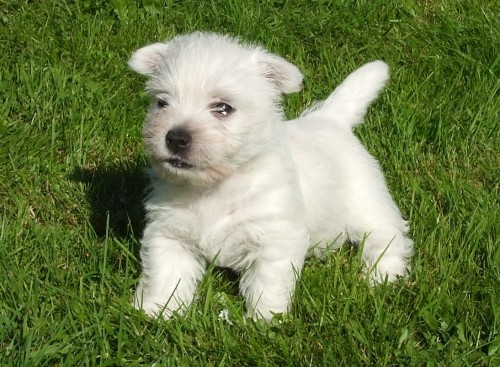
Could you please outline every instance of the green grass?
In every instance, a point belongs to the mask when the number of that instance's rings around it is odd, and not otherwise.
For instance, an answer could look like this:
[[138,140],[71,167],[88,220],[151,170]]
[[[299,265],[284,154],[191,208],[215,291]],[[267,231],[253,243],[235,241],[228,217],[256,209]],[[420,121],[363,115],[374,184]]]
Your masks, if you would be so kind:
[[[136,365],[289,366],[500,366],[500,218],[499,86],[500,52],[498,9],[493,1],[469,0],[401,1],[397,6],[385,1],[292,1],[220,2],[140,0],[0,1],[0,366],[132,366]],[[238,296],[235,276],[219,269],[210,270],[199,289],[199,296],[186,315],[169,321],[151,320],[129,306],[140,269],[137,256],[144,215],[140,206],[146,180],[142,172],[147,163],[139,134],[149,100],[142,91],[144,80],[127,69],[126,61],[133,50],[148,43],[195,30],[225,31],[262,44],[298,65],[306,77],[303,91],[284,100],[286,114],[293,117],[314,100],[325,98],[339,81],[362,63],[380,58],[389,62],[392,72],[391,82],[356,133],[381,163],[394,196],[411,225],[415,246],[414,269],[408,281],[371,289],[360,276],[361,263],[357,251],[345,250],[321,262],[309,261],[299,282],[290,316],[272,325],[242,321],[243,300]],[[222,309],[230,309],[230,323],[218,318]]]

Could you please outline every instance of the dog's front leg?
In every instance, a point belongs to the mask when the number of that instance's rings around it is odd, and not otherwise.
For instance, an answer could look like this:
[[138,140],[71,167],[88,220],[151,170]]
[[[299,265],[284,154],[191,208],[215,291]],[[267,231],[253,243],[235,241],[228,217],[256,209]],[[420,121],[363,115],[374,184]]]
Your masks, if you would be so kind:
[[174,311],[183,311],[191,302],[194,296],[198,282],[202,278],[205,266],[202,260],[196,258],[183,243],[177,240],[163,237],[156,237],[146,234],[142,241],[141,256],[143,272],[135,293],[134,306],[139,309],[143,309],[148,315],[160,315],[168,319]]
[[285,313],[289,311],[297,277],[299,275],[303,265],[305,254],[293,257],[286,256],[275,259],[262,256],[257,259],[243,275],[240,285],[240,290],[246,301],[247,316],[256,319],[260,319],[271,320],[274,313]]

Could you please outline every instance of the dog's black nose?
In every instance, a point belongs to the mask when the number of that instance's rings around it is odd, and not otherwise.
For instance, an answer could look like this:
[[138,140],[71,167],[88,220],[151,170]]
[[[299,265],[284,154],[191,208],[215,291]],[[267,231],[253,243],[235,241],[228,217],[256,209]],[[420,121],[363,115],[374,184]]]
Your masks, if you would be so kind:
[[173,129],[168,132],[166,136],[166,144],[169,150],[174,154],[176,154],[185,150],[190,146],[191,141],[191,137],[190,133],[183,129]]

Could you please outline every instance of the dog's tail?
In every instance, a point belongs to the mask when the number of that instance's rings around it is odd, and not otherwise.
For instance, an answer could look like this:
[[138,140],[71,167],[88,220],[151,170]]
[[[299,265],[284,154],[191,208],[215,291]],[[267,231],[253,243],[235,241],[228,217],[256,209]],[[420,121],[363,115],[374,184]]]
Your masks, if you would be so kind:
[[374,101],[389,78],[389,68],[387,64],[382,61],[378,60],[366,64],[354,71],[338,86],[326,100],[317,104],[310,109],[304,112],[302,116],[308,115],[331,120],[334,119],[336,123],[343,125],[346,127],[351,128],[361,122],[365,114],[370,103]]

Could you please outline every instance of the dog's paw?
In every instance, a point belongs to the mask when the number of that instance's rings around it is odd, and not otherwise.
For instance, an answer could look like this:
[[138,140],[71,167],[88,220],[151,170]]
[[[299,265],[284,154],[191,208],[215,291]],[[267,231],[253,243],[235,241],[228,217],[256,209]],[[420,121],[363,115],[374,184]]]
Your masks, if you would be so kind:
[[375,265],[365,270],[368,274],[371,284],[374,285],[387,281],[389,283],[394,281],[401,277],[406,277],[409,271],[409,266],[407,262],[403,257],[399,256],[392,256],[386,255],[381,258],[378,261]]
[[176,313],[181,313],[185,307],[181,304],[175,301],[172,297],[166,302],[163,298],[159,297],[155,297],[149,296],[143,294],[140,288],[138,288],[134,296],[134,300],[131,305],[138,310],[142,310],[147,315],[153,318],[159,318],[168,319],[172,317]]

